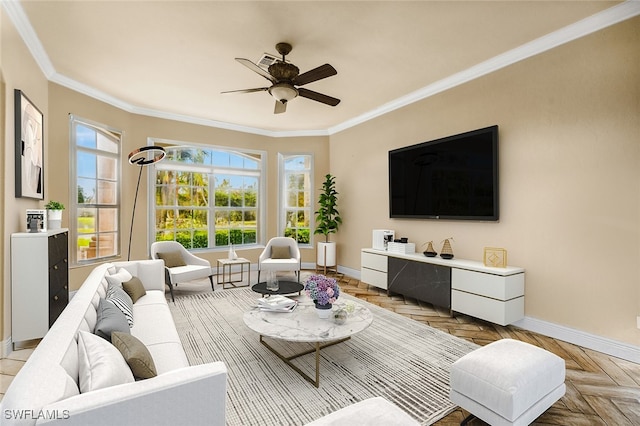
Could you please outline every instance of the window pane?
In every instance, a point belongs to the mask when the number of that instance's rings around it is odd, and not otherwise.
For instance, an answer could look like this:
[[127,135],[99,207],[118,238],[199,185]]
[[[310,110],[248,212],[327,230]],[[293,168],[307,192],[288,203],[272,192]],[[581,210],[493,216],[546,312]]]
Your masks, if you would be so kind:
[[118,231],[118,210],[111,208],[100,208],[98,214],[99,232],[114,231]]
[[229,227],[230,225],[229,214],[227,211],[223,211],[217,210],[215,213],[216,222],[216,226],[219,227]]
[[77,178],[78,189],[78,193],[77,202],[81,204],[90,204],[96,202],[96,181],[93,179]]
[[79,234],[94,233],[96,229],[96,225],[95,221],[96,215],[96,209],[92,208],[82,208],[78,209],[77,218],[77,229]]
[[118,153],[118,145],[115,140],[108,137],[100,133],[97,133],[97,148],[100,150],[113,153]]
[[114,182],[99,180],[97,183],[98,187],[97,202],[99,204],[105,204],[112,205],[116,204],[117,198],[117,187],[116,182]]
[[76,125],[75,131],[76,145],[84,147],[92,148],[96,148],[96,132],[92,129],[88,127],[81,125]]
[[104,179],[115,180],[117,176],[117,164],[116,159],[102,156],[97,156],[97,177],[100,179]]
[[99,234],[98,241],[98,255],[101,257],[108,257],[113,256],[117,254],[116,249],[116,235],[113,233],[108,233],[106,234]]
[[78,176],[80,177],[97,178],[97,162],[96,155],[91,153],[79,151],[77,155],[77,166]]

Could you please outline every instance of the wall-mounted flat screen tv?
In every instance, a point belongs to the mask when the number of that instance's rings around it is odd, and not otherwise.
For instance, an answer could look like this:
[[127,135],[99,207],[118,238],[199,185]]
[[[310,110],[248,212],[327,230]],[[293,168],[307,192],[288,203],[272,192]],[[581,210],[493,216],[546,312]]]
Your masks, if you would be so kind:
[[408,218],[495,221],[499,220],[498,161],[498,125],[485,128],[389,151],[389,206],[391,218]]

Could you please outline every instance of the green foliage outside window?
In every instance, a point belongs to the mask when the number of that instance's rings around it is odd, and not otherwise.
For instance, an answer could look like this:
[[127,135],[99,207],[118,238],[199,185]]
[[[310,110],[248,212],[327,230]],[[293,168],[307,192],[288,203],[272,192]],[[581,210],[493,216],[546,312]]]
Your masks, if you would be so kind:
[[[156,206],[156,241],[174,240],[179,242],[188,249],[209,248],[209,233],[214,232],[213,244],[218,247],[225,247],[229,245],[255,244],[257,240],[258,216],[258,192],[260,176],[256,171],[259,164],[258,159],[232,152],[210,151],[193,148],[176,147],[168,149],[167,160],[197,165],[197,170],[185,170],[159,169],[156,174],[155,202]],[[229,173],[223,170],[219,171],[210,165],[218,165],[236,170]],[[214,187],[213,198],[209,195]]]

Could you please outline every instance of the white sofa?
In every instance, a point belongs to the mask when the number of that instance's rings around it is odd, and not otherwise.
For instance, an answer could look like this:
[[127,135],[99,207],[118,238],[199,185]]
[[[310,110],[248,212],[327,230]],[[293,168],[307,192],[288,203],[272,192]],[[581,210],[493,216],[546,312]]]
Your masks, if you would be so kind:
[[[226,366],[221,362],[189,366],[165,297],[164,264],[163,260],[143,260],[100,265],[94,269],[10,385],[1,403],[0,424],[7,425],[62,424],[66,426],[79,425],[156,425],[160,424],[225,425]],[[133,305],[134,325],[129,331],[148,348],[156,367],[158,376],[81,393],[79,383],[78,335],[81,330],[93,333],[97,318],[96,310],[100,299],[105,297],[107,285],[105,276],[114,271],[114,267],[124,268],[141,281],[147,293]]]

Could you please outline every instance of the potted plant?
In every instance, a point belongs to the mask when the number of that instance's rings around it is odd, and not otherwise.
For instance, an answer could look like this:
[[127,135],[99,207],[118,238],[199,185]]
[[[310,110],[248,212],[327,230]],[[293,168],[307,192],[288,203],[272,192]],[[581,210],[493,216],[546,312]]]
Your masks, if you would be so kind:
[[62,203],[52,200],[45,205],[45,209],[47,209],[47,220],[49,229],[57,229],[61,228],[62,212],[65,208],[65,207]]
[[317,266],[323,266],[326,274],[327,267],[334,267],[337,265],[336,256],[336,243],[329,241],[329,235],[338,231],[339,227],[343,222],[337,209],[337,197],[338,193],[335,188],[335,177],[330,174],[326,174],[318,203],[320,208],[315,212],[317,224],[314,234],[322,234],[326,237],[324,242],[318,242],[317,253]]

